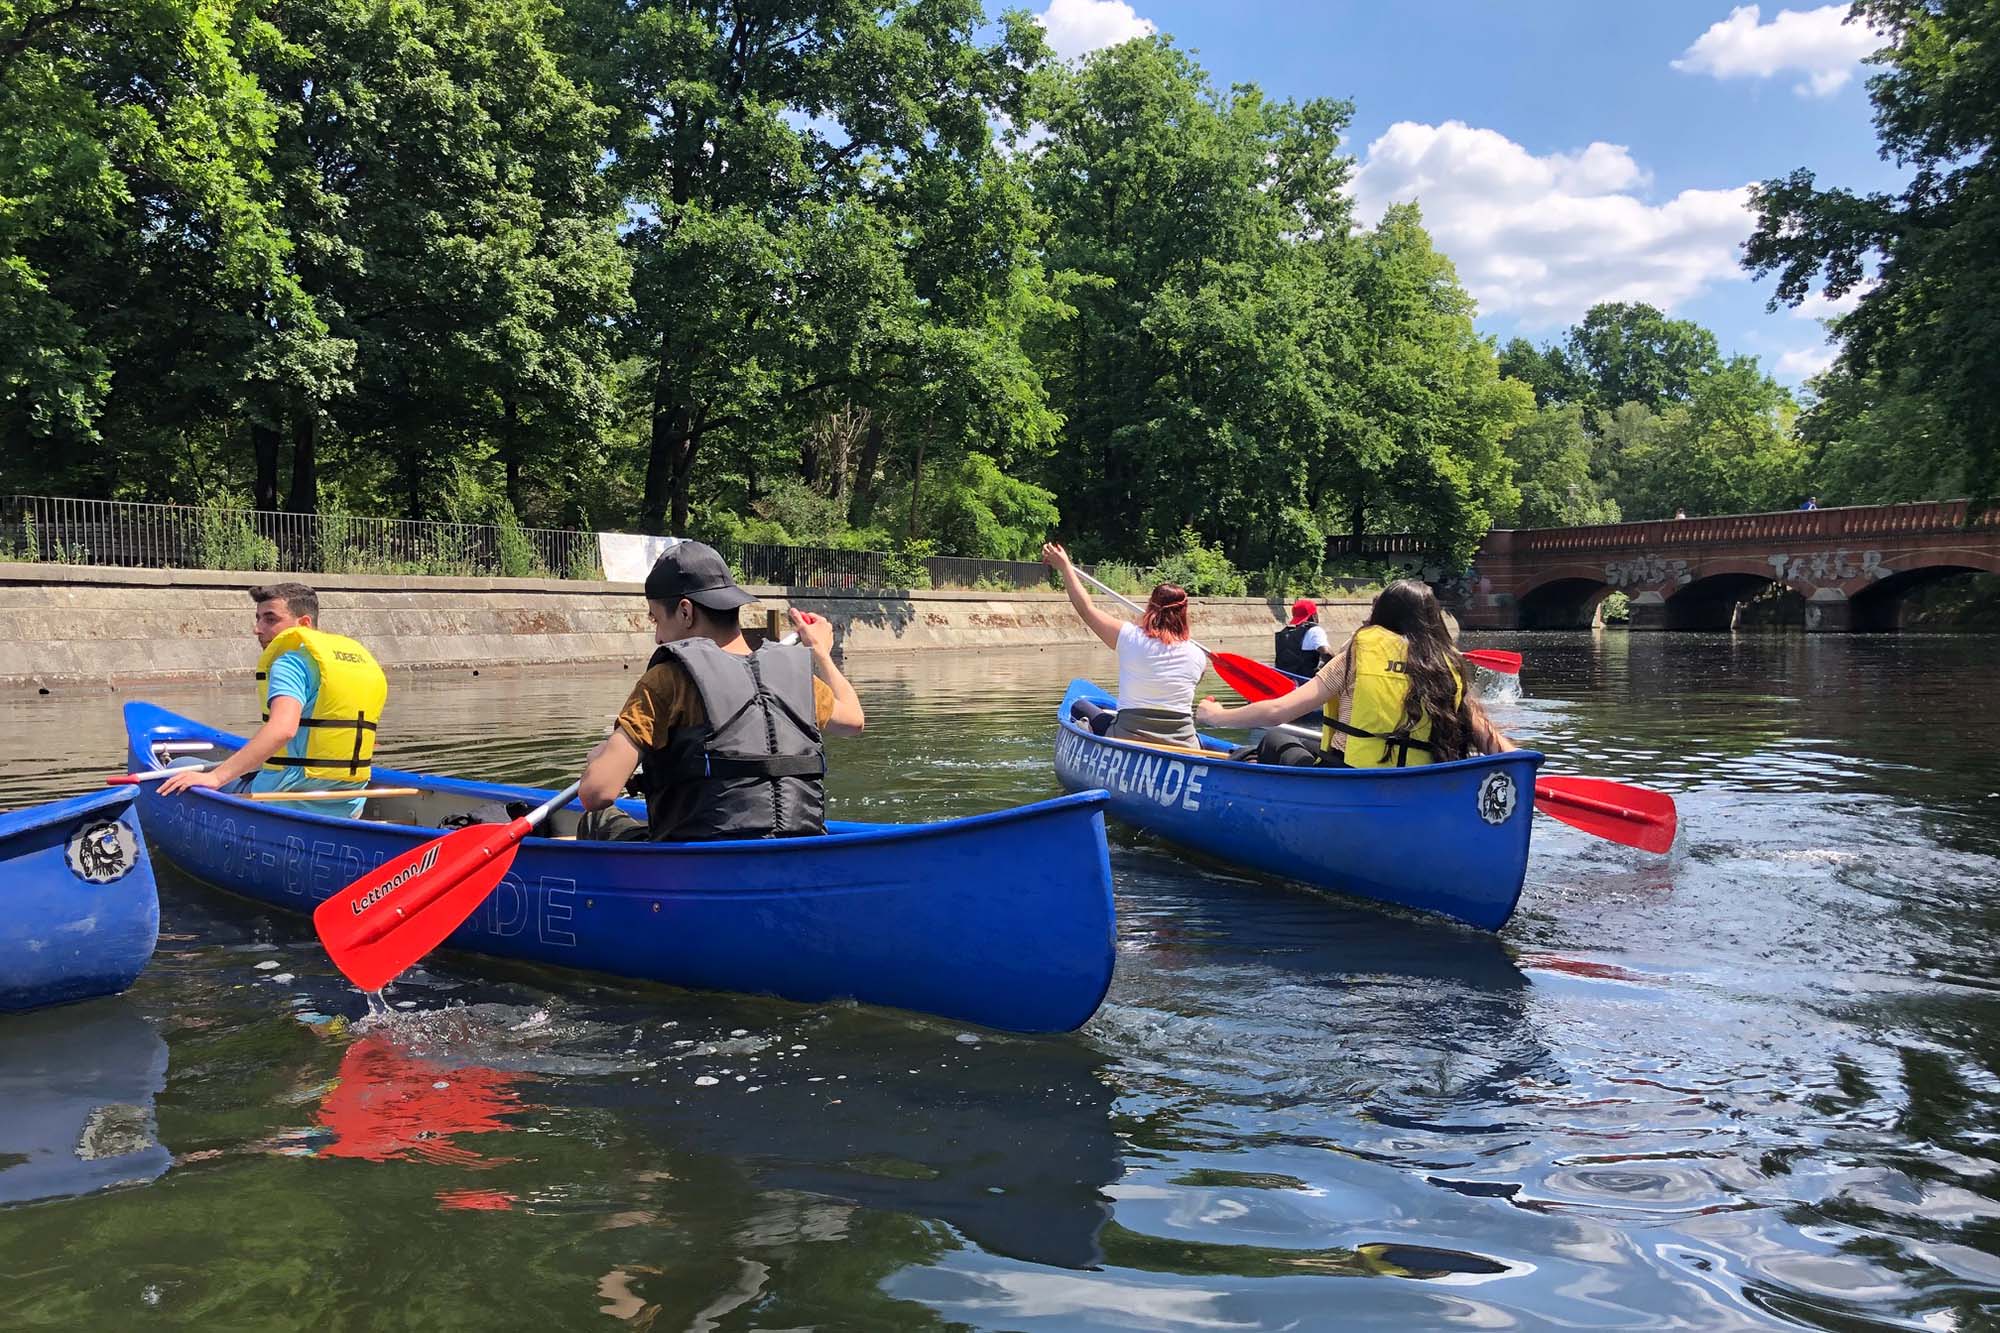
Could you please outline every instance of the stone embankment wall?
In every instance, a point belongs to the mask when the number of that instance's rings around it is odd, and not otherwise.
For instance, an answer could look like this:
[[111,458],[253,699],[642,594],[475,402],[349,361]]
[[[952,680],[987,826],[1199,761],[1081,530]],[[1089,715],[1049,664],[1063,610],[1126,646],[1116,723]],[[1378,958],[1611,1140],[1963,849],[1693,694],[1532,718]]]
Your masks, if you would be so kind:
[[[246,588],[281,576],[250,573],[0,563],[0,688],[106,688],[132,682],[249,677],[258,657]],[[355,575],[302,576],[320,592],[324,627],[363,640],[390,670],[478,669],[635,662],[651,653],[651,634],[639,585],[553,580]],[[847,654],[940,649],[1002,649],[1089,642],[1089,635],[1060,594],[923,591],[900,597],[752,587],[761,600],[743,611],[745,625],[762,624],[766,610],[794,605],[831,619],[841,651]],[[1236,643],[1268,657],[1270,635],[1283,622],[1284,608],[1260,598],[1196,599],[1194,633],[1208,641]],[[1367,614],[1367,601],[1327,602],[1321,615],[1330,635],[1344,637]],[[1125,613],[1108,599],[1099,603],[1116,615]]]

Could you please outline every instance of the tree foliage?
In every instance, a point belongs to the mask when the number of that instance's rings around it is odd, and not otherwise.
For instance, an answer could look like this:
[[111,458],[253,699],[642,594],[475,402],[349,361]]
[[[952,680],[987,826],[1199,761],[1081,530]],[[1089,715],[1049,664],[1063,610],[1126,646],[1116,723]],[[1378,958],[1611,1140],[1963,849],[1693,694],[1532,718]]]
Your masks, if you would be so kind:
[[1900,195],[1820,188],[1810,169],[1766,181],[1754,191],[1759,223],[1745,250],[1745,264],[1759,275],[1777,275],[1775,302],[1798,305],[1819,285],[1835,299],[1861,289],[1860,304],[1834,328],[1849,388],[1869,388],[1866,399],[1845,392],[1829,398],[1866,412],[1879,403],[1921,403],[1954,438],[1950,448],[1964,460],[1964,482],[1979,495],[1992,496],[2000,478],[2000,267],[2000,158],[1996,158],[1996,133],[2000,131],[2000,10],[1991,5],[1920,0],[1856,0],[1849,17],[1888,35],[1869,87],[1882,154],[1913,170]]

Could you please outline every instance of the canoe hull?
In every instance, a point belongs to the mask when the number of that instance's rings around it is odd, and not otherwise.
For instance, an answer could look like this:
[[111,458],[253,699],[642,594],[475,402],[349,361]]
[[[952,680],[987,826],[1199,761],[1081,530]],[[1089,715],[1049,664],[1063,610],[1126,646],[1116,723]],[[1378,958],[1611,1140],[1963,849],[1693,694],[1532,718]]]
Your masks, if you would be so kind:
[[[444,945],[446,949],[697,988],[771,994],[806,1002],[848,998],[1017,1031],[1067,1031],[1082,1024],[1099,1005],[1113,973],[1114,921],[1101,796],[1080,796],[932,825],[841,825],[826,837],[699,844],[583,843],[529,837],[501,886]],[[141,798],[145,824],[160,854],[205,883],[301,914],[377,865],[439,835],[438,829],[350,820],[257,805],[202,789],[165,799],[150,787]],[[135,767],[151,766],[151,743],[165,739],[239,742],[145,703],[131,703],[125,714]],[[489,801],[546,799],[533,789],[420,776],[376,767],[377,786],[419,785]]]
[[159,913],[156,887],[130,788],[119,788],[0,815],[0,1011],[16,1011],[116,994],[129,987],[150,959],[157,940]]
[[1066,789],[1106,789],[1112,817],[1163,839],[1227,863],[1356,897],[1439,914],[1485,929],[1500,929],[1514,912],[1525,877],[1532,819],[1534,777],[1543,756],[1526,750],[1404,770],[1294,769],[1230,761],[1226,743],[1204,737],[1205,755],[1177,753],[1096,736],[1068,719],[1073,700],[1110,703],[1110,697],[1086,680],[1073,682],[1058,715],[1056,773]]

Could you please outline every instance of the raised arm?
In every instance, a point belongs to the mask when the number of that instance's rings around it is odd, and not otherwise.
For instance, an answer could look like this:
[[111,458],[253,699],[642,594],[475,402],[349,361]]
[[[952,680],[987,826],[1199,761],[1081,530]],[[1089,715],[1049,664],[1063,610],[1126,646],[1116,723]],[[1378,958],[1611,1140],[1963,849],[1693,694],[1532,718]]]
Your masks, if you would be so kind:
[[1043,561],[1061,575],[1070,601],[1080,618],[1107,647],[1116,650],[1122,622],[1098,609],[1091,600],[1089,593],[1063,547],[1056,543],[1046,543],[1042,550]]
[[788,613],[801,641],[811,650],[815,675],[833,691],[835,705],[822,728],[826,733],[844,736],[860,735],[865,725],[865,714],[856,692],[831,657],[832,631],[830,622],[813,615],[793,609]]

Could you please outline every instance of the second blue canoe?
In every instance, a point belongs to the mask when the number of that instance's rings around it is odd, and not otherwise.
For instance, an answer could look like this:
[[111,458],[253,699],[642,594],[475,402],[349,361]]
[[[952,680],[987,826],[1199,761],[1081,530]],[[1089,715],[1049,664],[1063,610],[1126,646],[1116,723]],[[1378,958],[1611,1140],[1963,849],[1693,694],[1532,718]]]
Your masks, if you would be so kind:
[[1279,767],[1231,761],[1227,742],[1203,737],[1204,753],[1179,752],[1097,736],[1071,719],[1071,706],[1078,698],[1108,706],[1112,697],[1087,680],[1073,681],[1057,714],[1056,776],[1072,792],[1101,787],[1109,793],[1111,816],[1168,841],[1228,863],[1352,896],[1443,915],[1485,929],[1499,929],[1512,916],[1524,882],[1532,822],[1535,774],[1544,756],[1529,750],[1403,769],[1357,770]]
[[[1113,974],[1115,925],[1101,795],[1089,794],[932,824],[888,825],[829,822],[826,836],[703,843],[593,842],[530,836],[500,886],[444,944],[447,949],[699,988],[773,994],[802,1002],[848,998],[1018,1031],[1069,1031],[1097,1009]],[[147,832],[164,858],[201,880],[272,906],[305,913],[361,874],[438,836],[440,819],[486,804],[545,801],[546,791],[377,768],[375,786],[418,789],[418,796],[371,800],[365,820],[249,801],[200,787],[165,798],[149,783],[140,799]],[[157,766],[165,744],[209,744],[214,758],[239,746],[238,739],[143,702],[124,708],[134,770]],[[544,833],[573,832],[577,807],[553,814]]]

